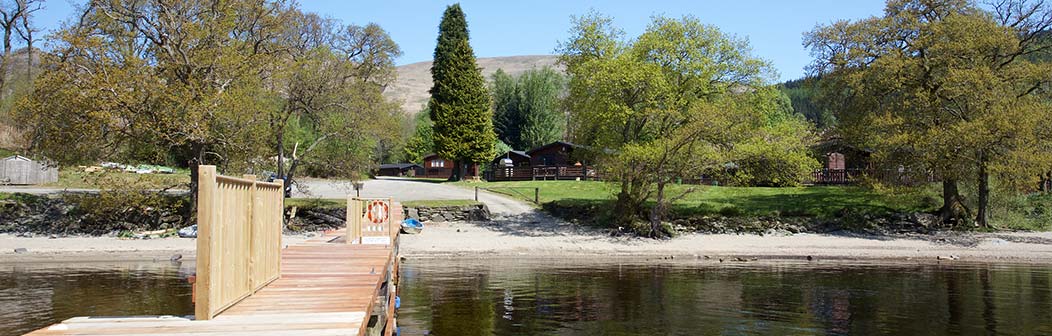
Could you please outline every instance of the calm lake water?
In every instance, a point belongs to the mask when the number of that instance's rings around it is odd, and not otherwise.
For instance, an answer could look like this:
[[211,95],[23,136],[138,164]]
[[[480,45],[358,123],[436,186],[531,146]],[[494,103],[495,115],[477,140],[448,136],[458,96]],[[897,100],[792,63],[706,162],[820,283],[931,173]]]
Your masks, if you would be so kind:
[[19,335],[77,316],[177,315],[192,315],[191,288],[185,279],[186,275],[193,272],[193,263],[174,264],[166,261],[159,263],[90,263],[68,264],[41,263],[27,264],[0,264],[0,335]]
[[[402,307],[398,315],[402,335],[886,335],[1052,335],[1052,266],[953,264],[847,264],[826,262],[724,263],[698,261],[602,263],[592,261],[516,260],[410,260],[402,264]],[[19,335],[77,315],[192,315],[191,290],[184,277],[192,271],[193,263],[58,264],[0,265],[0,335]]]
[[1052,267],[1019,265],[907,264],[759,263],[682,262],[651,264],[566,264],[549,260],[445,261],[409,260],[402,265],[401,306],[398,321],[404,335],[1052,335]]

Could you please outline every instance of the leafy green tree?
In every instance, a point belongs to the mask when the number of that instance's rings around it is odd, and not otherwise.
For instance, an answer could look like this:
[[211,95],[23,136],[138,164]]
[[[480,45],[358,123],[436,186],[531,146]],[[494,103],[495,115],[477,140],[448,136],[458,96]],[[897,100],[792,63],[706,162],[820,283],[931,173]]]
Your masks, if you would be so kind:
[[825,106],[819,99],[819,78],[802,78],[804,79],[790,80],[779,85],[779,89],[789,97],[794,111],[802,115],[819,129],[829,129],[836,125],[836,118],[830,109]]
[[491,77],[491,92],[493,99],[494,112],[493,117],[493,122],[495,134],[499,140],[514,147],[518,147],[521,142],[521,128],[523,123],[521,116],[518,112],[517,91],[517,82],[516,78],[508,74],[501,69],[497,69]]
[[[747,99],[747,105],[757,110],[753,116],[759,119],[756,127],[740,131],[748,135],[733,146],[728,156],[733,159],[734,169],[730,170],[731,174],[724,176],[730,182],[742,185],[759,186],[797,186],[807,179],[820,163],[812,157],[811,145],[817,140],[812,126],[804,116],[795,112],[788,96],[782,91],[772,86],[759,89],[748,95],[738,99]],[[713,176],[719,176],[721,172],[714,172]]]
[[494,127],[499,139],[513,148],[526,149],[533,148],[563,139],[565,130],[566,120],[559,98],[565,90],[565,77],[549,67],[544,68],[528,70],[516,77],[509,76],[500,69],[492,76],[492,88],[494,103]]
[[436,154],[454,161],[454,168],[450,180],[460,180],[464,175],[465,164],[487,162],[495,156],[493,145],[496,139],[493,128],[490,98],[485,86],[485,82],[470,45],[466,19],[458,3],[447,7],[439,27],[439,35],[431,71],[434,84],[430,91],[431,97],[429,103],[433,125],[433,138]]
[[382,28],[375,24],[363,26],[340,24],[312,13],[305,13],[295,10],[286,15],[286,29],[281,36],[284,52],[272,66],[271,74],[267,79],[267,87],[273,88],[270,96],[277,100],[269,111],[267,119],[277,157],[277,174],[290,186],[301,163],[312,164],[311,172],[324,176],[356,178],[371,167],[378,149],[398,136],[396,132],[400,109],[382,96],[383,88],[393,82],[395,75],[393,59],[401,54],[399,47]]
[[[608,17],[593,13],[575,20],[570,40],[561,44],[561,61],[571,76],[567,104],[570,110],[574,137],[579,143],[613,150],[604,161],[609,175],[621,183],[615,207],[620,224],[631,225],[636,218],[645,217],[649,223],[648,234],[655,237],[669,234],[662,226],[670,204],[684,195],[666,195],[666,187],[680,178],[696,176],[702,172],[732,161],[733,147],[754,133],[764,122],[764,105],[755,104],[757,100],[773,106],[778,104],[765,88],[773,73],[767,63],[752,56],[747,42],[728,35],[689,16],[676,19],[656,17],[641,36],[630,42],[624,41],[621,33]],[[644,216],[644,202],[651,199],[655,203]]]
[[817,58],[811,69],[823,77],[823,94],[826,100],[837,104],[842,132],[863,146],[878,149],[877,158],[915,171],[932,172],[942,178],[943,190],[942,218],[947,221],[965,218],[972,213],[958,187],[959,181],[976,180],[974,221],[978,226],[988,227],[991,175],[1012,183],[1030,186],[1052,164],[1047,150],[1050,146],[1048,131],[1052,108],[1047,91],[1051,66],[1046,63],[1032,63],[1027,58],[1047,51],[1048,45],[1040,38],[1052,25],[1052,12],[1040,1],[1002,1],[993,6],[993,12],[981,9],[975,2],[962,0],[918,1],[893,0],[888,2],[884,16],[852,21],[841,21],[817,28],[804,38]]
[[259,155],[260,134],[264,134],[261,112],[260,75],[276,54],[276,38],[284,28],[284,16],[291,7],[283,1],[257,1],[239,0],[219,2],[198,0],[178,1],[113,1],[92,1],[78,20],[56,33],[53,55],[45,58],[46,68],[30,97],[24,101],[17,117],[25,125],[32,150],[63,162],[86,161],[126,154],[129,144],[149,144],[183,156],[191,171],[191,192],[196,195],[198,165],[207,163],[234,164]]
[[426,108],[417,114],[415,118],[414,132],[407,141],[403,149],[403,156],[406,162],[422,162],[424,156],[434,152],[433,133],[433,124],[430,119],[430,110]]

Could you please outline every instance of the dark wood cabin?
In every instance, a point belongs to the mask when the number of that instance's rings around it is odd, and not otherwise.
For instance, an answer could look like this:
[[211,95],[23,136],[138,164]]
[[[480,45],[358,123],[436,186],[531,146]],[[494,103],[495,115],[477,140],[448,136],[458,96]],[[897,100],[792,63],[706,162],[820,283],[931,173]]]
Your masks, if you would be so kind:
[[416,176],[418,171],[422,171],[424,167],[414,163],[394,163],[392,164],[381,164],[374,174],[377,176],[386,176],[409,177]]
[[448,160],[441,157],[436,154],[431,154],[424,156],[423,161],[424,173],[423,177],[432,178],[449,178],[452,174],[454,164],[452,160]]
[[[438,178],[447,178],[452,175],[454,167],[454,161],[440,157],[436,154],[429,154],[423,158],[423,174],[417,177]],[[475,163],[464,164],[464,178],[469,178],[473,176],[479,176],[479,165]]]
[[[494,181],[525,180],[540,180],[597,179],[595,168],[583,164],[575,155],[575,151],[581,153],[583,147],[565,141],[557,141],[552,143],[532,149],[526,152],[516,151],[511,151],[496,158],[491,162],[491,167],[486,176],[487,180]],[[511,167],[508,166],[506,160],[511,160]]]
[[530,164],[533,166],[572,166],[577,163],[573,158],[573,152],[581,147],[568,142],[561,141],[557,141],[552,143],[529,150],[525,153],[530,157]]

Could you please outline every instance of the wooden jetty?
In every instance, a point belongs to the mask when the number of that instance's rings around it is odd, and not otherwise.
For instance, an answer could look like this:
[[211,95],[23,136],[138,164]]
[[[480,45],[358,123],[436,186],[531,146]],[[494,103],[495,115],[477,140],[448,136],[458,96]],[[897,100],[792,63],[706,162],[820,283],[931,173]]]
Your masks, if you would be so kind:
[[[239,179],[215,175],[214,166],[202,168],[202,196],[199,205],[198,253],[194,316],[92,317],[75,317],[26,335],[367,335],[392,335],[396,324],[394,312],[399,261],[397,236],[402,212],[399,205],[388,200],[348,200],[349,226],[305,242],[285,247],[273,243],[275,231],[280,243],[281,206],[281,183],[256,182],[251,176]],[[270,226],[279,225],[279,231],[259,227]],[[362,219],[383,219],[363,224]],[[278,203],[276,218],[273,210],[275,199]]]

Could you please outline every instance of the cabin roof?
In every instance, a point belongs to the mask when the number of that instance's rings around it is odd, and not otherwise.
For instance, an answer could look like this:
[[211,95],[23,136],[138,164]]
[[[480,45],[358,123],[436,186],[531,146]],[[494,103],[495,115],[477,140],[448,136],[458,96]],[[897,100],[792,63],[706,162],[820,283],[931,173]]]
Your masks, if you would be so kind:
[[382,164],[378,167],[381,169],[404,169],[416,167],[418,168],[422,168],[423,167],[418,164],[412,163],[392,163],[388,164]]
[[578,148],[583,147],[569,142],[561,141],[557,141],[538,147],[531,149],[524,154],[532,155],[537,152],[553,147],[559,146],[573,148]]

